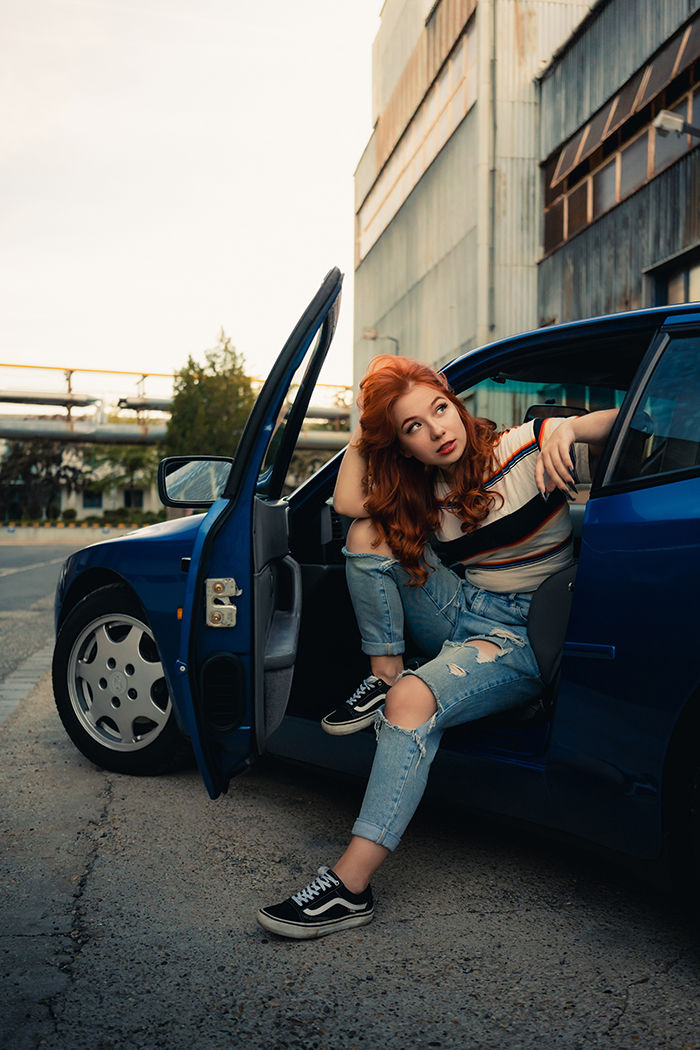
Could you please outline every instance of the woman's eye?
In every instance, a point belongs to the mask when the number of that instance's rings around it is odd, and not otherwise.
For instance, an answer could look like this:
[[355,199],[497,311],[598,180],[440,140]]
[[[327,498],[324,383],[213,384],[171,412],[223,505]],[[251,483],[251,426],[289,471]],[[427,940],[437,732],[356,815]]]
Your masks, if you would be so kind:
[[418,422],[414,422],[410,424],[406,430],[406,434],[409,435],[413,432],[415,428],[419,426]]
[[437,407],[437,412],[440,414],[444,412],[447,408],[447,402],[442,402],[444,403],[440,403]]

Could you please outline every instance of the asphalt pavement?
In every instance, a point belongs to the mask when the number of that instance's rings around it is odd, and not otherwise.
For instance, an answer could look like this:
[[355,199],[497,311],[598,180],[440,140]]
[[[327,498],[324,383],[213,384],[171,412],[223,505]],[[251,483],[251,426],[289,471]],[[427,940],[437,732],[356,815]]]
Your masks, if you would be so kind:
[[375,878],[376,919],[368,926],[309,943],[286,942],[265,933],[253,919],[258,905],[280,899],[312,879],[316,866],[337,856],[359,801],[361,785],[267,761],[233,782],[228,796],[211,803],[195,770],[164,778],[142,780],[103,773],[83,759],[64,734],[53,709],[49,680],[43,679],[0,728],[2,817],[2,1000],[0,1045],[8,1050],[124,1050],[150,1048],[211,1050],[222,1047],[314,1050],[356,1048],[637,1048],[687,1050],[700,1046],[698,1003],[700,960],[696,935],[679,903],[595,858],[476,819],[458,821],[430,803],[422,809],[402,846]]
[[43,652],[39,668],[37,653],[49,646],[53,638],[53,600],[55,587],[62,563],[69,553],[101,537],[100,529],[23,528],[11,529],[0,527],[0,722],[7,712],[7,697],[16,695],[15,682],[8,685],[8,676],[19,671],[20,686],[26,679],[28,669],[22,665],[30,660],[29,672],[34,673],[34,667],[44,672],[50,664],[50,651]]
[[255,910],[301,888],[341,851],[360,801],[362,784],[264,759],[216,802],[210,802],[195,769],[159,779],[127,778],[97,770],[76,751],[57,718],[46,670],[50,656],[50,612],[55,566],[36,567],[60,554],[20,550],[0,558],[0,649],[15,654],[0,667],[0,692],[14,682],[13,700],[0,727],[0,1048],[6,1050],[209,1050],[228,1048],[287,1050],[555,1048],[566,1050],[699,1050],[700,953],[696,925],[682,899],[639,881],[610,862],[531,834],[425,800],[402,845],[375,877],[376,918],[369,926],[307,943],[287,942],[266,933],[255,922]]

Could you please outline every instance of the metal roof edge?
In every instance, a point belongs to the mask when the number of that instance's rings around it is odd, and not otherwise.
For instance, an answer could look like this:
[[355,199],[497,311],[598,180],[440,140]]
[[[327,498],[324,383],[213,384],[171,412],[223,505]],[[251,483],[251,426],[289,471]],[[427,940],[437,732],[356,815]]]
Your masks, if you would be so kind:
[[566,39],[553,53],[546,66],[537,72],[534,78],[535,83],[540,83],[552,72],[554,67],[594,20],[598,17],[599,9],[609,4],[613,0],[593,0],[588,11]]

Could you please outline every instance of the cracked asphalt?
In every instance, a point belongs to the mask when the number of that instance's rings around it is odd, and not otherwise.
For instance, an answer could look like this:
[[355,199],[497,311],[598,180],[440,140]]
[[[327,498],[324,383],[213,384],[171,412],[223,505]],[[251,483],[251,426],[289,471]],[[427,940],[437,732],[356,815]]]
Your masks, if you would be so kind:
[[254,1048],[311,1050],[357,1048],[632,1048],[691,1050],[700,1047],[698,935],[679,900],[639,882],[609,863],[510,828],[446,812],[427,799],[403,845],[376,878],[377,918],[367,927],[308,943],[284,942],[264,933],[253,920],[258,905],[279,900],[311,879],[317,865],[336,856],[359,801],[361,785],[266,761],[233,783],[228,796],[212,804],[193,770],[162,779],[131,779],[101,772],[84,760],[67,739],[54,712],[49,682],[43,679],[0,728],[2,803],[1,987],[0,1046],[14,1050],[90,1050]]

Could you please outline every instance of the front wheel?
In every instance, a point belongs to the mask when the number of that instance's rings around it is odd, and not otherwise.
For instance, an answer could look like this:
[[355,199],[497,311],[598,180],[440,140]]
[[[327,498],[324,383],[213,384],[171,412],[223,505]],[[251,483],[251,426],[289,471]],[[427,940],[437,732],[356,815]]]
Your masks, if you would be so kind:
[[113,772],[137,775],[159,775],[182,767],[190,757],[189,745],[177,727],[166,681],[154,638],[140,605],[126,587],[116,584],[102,587],[80,601],[67,617],[58,634],[53,659],[53,687],[57,709],[66,731],[82,754],[100,767]]

